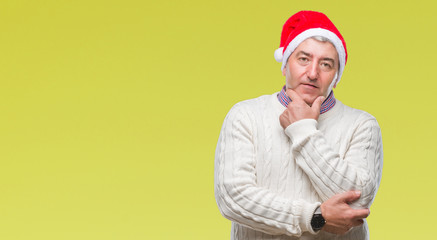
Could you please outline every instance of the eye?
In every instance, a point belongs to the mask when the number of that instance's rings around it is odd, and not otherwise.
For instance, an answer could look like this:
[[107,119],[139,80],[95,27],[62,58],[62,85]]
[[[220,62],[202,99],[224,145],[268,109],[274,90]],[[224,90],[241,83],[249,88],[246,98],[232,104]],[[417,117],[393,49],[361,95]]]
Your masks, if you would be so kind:
[[305,57],[299,57],[298,60],[300,63],[305,63],[309,62],[309,58]]
[[331,67],[333,67],[331,63],[327,62],[322,62],[321,65],[322,68],[326,70],[329,70],[333,68]]

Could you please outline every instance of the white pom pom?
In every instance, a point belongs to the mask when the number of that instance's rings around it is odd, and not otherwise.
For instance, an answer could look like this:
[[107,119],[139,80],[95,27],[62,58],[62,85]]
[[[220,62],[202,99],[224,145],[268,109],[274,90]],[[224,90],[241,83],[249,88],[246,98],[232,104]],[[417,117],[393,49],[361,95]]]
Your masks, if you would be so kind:
[[274,53],[274,57],[277,62],[282,62],[283,56],[283,49],[285,48],[281,47],[277,49],[276,49]]

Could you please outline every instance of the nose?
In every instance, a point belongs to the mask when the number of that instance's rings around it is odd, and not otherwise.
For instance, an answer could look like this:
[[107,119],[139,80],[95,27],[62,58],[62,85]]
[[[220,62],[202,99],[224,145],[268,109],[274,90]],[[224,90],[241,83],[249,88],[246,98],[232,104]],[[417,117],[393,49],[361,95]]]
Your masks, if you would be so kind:
[[315,61],[314,61],[309,64],[307,70],[307,75],[310,80],[317,80],[317,79],[319,76],[319,67],[317,62]]

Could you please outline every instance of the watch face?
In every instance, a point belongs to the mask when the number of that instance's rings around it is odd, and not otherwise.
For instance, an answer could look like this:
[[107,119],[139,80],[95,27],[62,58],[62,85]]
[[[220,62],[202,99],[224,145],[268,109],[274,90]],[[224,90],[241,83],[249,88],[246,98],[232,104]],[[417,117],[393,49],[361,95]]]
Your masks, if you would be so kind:
[[311,221],[311,225],[314,231],[318,231],[319,230],[324,226],[326,222],[322,215],[320,214],[314,214]]

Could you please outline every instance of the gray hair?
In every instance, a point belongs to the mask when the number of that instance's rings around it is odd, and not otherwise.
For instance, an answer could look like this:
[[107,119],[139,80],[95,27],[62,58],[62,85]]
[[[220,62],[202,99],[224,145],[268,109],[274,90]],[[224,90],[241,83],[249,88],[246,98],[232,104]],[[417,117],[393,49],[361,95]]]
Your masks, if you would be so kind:
[[[320,42],[328,42],[335,46],[334,43],[331,42],[331,40],[323,36],[317,35],[316,36],[312,36],[307,39],[313,39]],[[287,63],[288,62],[288,60],[291,55],[290,53],[290,55],[287,59]],[[286,67],[287,69],[288,65],[289,64],[286,64],[285,68]]]
[[328,42],[332,43],[329,39],[323,36],[313,36],[309,38],[322,42]]

